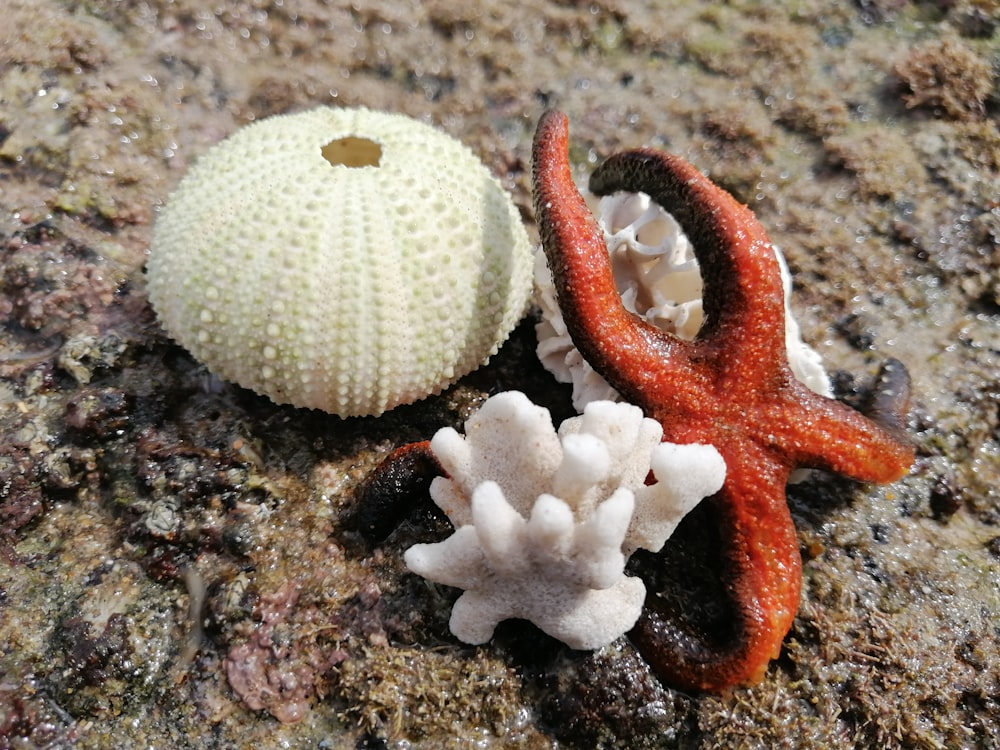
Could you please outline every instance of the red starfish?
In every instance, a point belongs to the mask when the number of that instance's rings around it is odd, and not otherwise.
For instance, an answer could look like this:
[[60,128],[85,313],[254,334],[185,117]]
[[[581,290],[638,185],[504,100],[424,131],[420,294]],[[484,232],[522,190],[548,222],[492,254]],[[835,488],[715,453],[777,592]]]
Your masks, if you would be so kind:
[[[690,238],[703,275],[705,320],[696,338],[688,343],[643,321],[624,309],[613,279],[603,235],[572,180],[568,162],[568,121],[561,112],[547,112],[539,122],[533,149],[533,184],[536,215],[563,316],[573,342],[590,364],[628,401],[662,424],[667,442],[714,444],[727,464],[724,488],[709,500],[721,533],[730,595],[737,619],[733,641],[720,647],[698,642],[662,615],[653,595],[631,636],[644,657],[667,682],[690,689],[716,690],[759,680],[778,651],[799,606],[801,561],[796,534],[785,499],[785,486],[791,471],[798,466],[821,468],[867,481],[890,482],[904,475],[913,461],[913,450],[904,440],[844,404],[815,394],[791,375],[785,349],[783,296],[779,267],[770,240],[752,212],[679,157],[646,148],[613,155],[591,175],[590,190],[599,196],[617,191],[644,192],[675,216]],[[908,394],[908,380],[901,365],[894,369],[895,385]]]

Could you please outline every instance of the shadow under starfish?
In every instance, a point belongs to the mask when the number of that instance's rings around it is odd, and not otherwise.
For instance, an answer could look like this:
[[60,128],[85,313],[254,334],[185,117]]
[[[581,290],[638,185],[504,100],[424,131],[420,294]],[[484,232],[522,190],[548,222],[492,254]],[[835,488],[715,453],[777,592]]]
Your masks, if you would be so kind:
[[728,469],[722,490],[708,500],[722,540],[727,591],[736,619],[731,640],[718,645],[693,637],[661,611],[654,591],[648,597],[644,613],[629,636],[664,681],[688,689],[715,690],[759,680],[778,651],[798,609],[801,584],[801,559],[795,530],[785,499],[785,486],[792,470],[800,466],[826,469],[864,481],[891,482],[906,474],[913,460],[913,449],[903,435],[902,424],[909,398],[909,380],[904,367],[893,359],[884,366],[876,406],[881,425],[840,402],[815,394],[791,375],[785,348],[783,295],[778,262],[768,236],[751,211],[679,157],[646,148],[613,155],[593,172],[589,189],[599,196],[619,191],[644,192],[676,218],[691,240],[703,277],[704,324],[690,343],[654,327],[624,309],[613,279],[603,234],[572,181],[568,160],[568,122],[564,114],[550,110],[539,121],[533,148],[533,187],[536,216],[562,314],[574,344],[593,368],[625,398],[662,424],[666,442],[713,444],[723,457]]

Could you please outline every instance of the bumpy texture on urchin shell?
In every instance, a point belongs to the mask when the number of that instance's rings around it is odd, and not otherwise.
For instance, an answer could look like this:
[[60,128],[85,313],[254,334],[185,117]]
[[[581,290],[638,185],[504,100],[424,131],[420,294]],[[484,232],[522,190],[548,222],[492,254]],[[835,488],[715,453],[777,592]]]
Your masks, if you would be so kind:
[[[471,151],[450,136],[409,117],[360,109],[321,109],[269,118],[244,128],[206,153],[185,177],[156,222],[148,268],[149,297],[166,331],[217,375],[283,403],[320,409],[342,416],[373,415],[437,392],[490,359],[524,313],[531,293],[532,249],[517,211],[503,189]],[[379,145],[378,165],[350,166],[328,162],[321,149],[345,137]]]

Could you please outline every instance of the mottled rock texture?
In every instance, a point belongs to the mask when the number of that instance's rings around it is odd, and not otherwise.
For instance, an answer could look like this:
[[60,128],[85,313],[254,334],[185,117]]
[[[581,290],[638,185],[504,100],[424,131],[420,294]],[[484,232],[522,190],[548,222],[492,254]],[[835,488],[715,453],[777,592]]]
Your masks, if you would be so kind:
[[[597,0],[587,3],[327,2],[15,0],[4,5],[0,44],[0,747],[403,747],[632,747],[992,747],[1000,733],[1000,285],[999,7],[995,0],[914,1],[676,2],[666,15],[659,0]],[[321,105],[366,105],[426,119],[468,144],[506,186],[530,223],[527,150],[538,114],[552,104],[569,113],[579,176],[613,150],[647,144],[679,152],[753,208],[787,258],[795,285],[792,302],[805,339],[823,355],[842,397],[860,402],[877,362],[892,355],[910,366],[917,400],[910,424],[919,455],[912,475],[894,486],[873,488],[819,475],[789,490],[806,569],[801,608],[781,654],[761,684],[722,695],[686,696],[659,685],[624,638],[594,655],[568,651],[524,623],[506,623],[486,647],[464,647],[448,635],[447,614],[459,592],[429,585],[404,569],[401,550],[448,535],[429,501],[397,514],[377,545],[352,530],[358,483],[392,447],[463,423],[489,393],[516,387],[563,418],[572,413],[568,394],[537,365],[530,322],[520,327],[492,363],[436,398],[374,418],[346,420],[284,407],[214,380],[155,326],[141,273],[156,211],[190,164],[212,145],[252,119]],[[706,624],[721,619],[714,542],[697,509],[658,556],[644,555],[631,570]]]

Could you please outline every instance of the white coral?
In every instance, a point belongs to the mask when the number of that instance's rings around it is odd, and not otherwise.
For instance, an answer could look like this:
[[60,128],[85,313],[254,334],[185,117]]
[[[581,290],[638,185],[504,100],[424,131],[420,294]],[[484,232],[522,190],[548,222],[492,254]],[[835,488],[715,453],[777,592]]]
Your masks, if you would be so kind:
[[[643,193],[618,193],[599,199],[596,214],[607,244],[618,289],[625,307],[659,328],[687,340],[693,339],[702,323],[702,283],[699,266],[687,237],[672,216]],[[620,396],[583,358],[570,339],[557,303],[555,292],[543,252],[538,248],[535,258],[536,300],[542,312],[542,320],[536,327],[538,342],[537,353],[544,366],[561,382],[573,382],[573,406],[580,412],[588,402],[596,400],[619,400]],[[791,278],[781,252],[774,248],[781,270],[785,299],[786,346],[790,365],[796,377],[815,392],[829,396],[831,388],[819,354],[803,342],[789,306]]]
[[[531,403],[521,392],[506,392],[490,398],[466,424],[466,437],[447,427],[436,434],[430,445],[448,476],[434,479],[430,494],[456,526],[456,532],[442,543],[414,545],[404,556],[409,569],[431,580],[465,589],[451,613],[451,632],[467,643],[487,642],[500,620],[522,617],[576,649],[601,647],[632,627],[640,613],[646,590],[640,580],[624,575],[625,560],[638,546],[657,551],[681,519],[701,498],[718,490],[724,481],[725,464],[712,446],[661,444],[662,430],[656,421],[644,418],[637,406],[600,401],[589,405],[582,416],[566,421],[556,433],[547,410]],[[645,481],[651,470],[657,481],[647,486]]]

